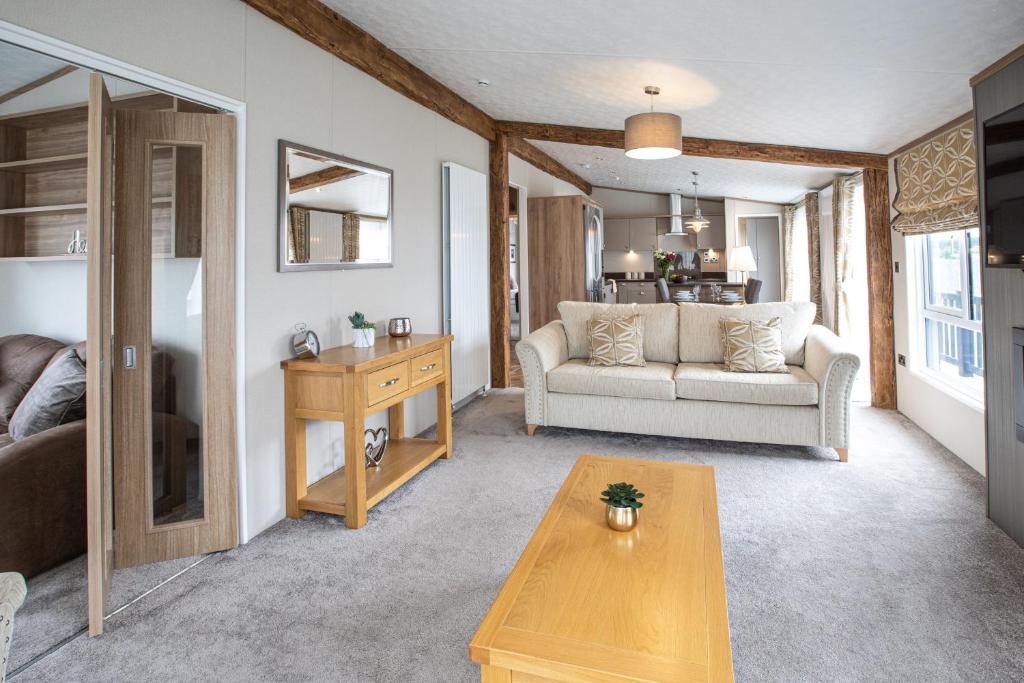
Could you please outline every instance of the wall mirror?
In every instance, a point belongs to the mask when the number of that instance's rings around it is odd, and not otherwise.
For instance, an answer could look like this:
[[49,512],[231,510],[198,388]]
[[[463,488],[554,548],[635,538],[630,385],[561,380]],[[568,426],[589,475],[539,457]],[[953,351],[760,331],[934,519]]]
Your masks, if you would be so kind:
[[310,270],[386,267],[392,266],[392,170],[290,142],[281,140],[279,146],[279,272]]

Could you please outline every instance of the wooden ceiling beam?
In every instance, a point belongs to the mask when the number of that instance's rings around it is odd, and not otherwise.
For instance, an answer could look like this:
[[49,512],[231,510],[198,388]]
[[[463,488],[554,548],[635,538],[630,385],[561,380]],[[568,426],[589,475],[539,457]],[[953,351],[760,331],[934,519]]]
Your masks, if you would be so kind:
[[[863,168],[887,170],[887,159],[885,155],[814,148],[687,137],[682,137],[682,154],[689,156],[705,157],[824,167]],[[536,140],[621,149],[625,148],[625,136],[624,131],[538,123],[506,121],[496,121],[497,129],[513,137]]]
[[331,167],[289,179],[289,194],[295,193],[331,184],[345,179],[363,175],[363,171],[337,166]]
[[363,71],[408,98],[489,140],[494,140],[494,120],[484,112],[386,46],[361,28],[317,0],[242,0],[248,5],[314,44],[349,64]]
[[541,170],[578,188],[585,194],[589,196],[594,191],[591,183],[572,171],[549,155],[540,149],[521,138],[515,137],[509,137],[509,151],[521,159]]
[[78,67],[73,65],[67,65],[33,81],[0,95],[0,104],[4,103],[22,95],[59,78],[78,70]]

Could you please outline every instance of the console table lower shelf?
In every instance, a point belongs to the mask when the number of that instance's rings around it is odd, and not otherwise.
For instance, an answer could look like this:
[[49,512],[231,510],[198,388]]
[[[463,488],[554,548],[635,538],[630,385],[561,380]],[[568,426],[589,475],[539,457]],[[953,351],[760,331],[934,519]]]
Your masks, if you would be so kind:
[[[379,467],[369,468],[365,472],[366,508],[371,508],[389,495],[399,487],[446,453],[446,446],[427,439],[407,438],[389,443],[384,461]],[[309,486],[306,495],[298,500],[298,509],[340,515],[346,515],[345,497],[346,493],[345,468],[343,468]]]
[[[367,523],[367,511],[438,458],[450,459],[452,452],[451,367],[449,335],[413,335],[403,338],[380,337],[372,348],[339,347],[323,351],[318,358],[285,360],[280,364],[285,373],[285,438],[286,506],[288,517],[300,518],[307,510],[344,516],[347,527],[360,528]],[[306,420],[343,421],[345,467],[307,486]],[[435,389],[437,410],[437,434],[435,439],[407,438],[404,432],[404,400],[430,389]],[[387,410],[390,440],[381,465],[369,468],[365,467],[365,423],[367,416]]]

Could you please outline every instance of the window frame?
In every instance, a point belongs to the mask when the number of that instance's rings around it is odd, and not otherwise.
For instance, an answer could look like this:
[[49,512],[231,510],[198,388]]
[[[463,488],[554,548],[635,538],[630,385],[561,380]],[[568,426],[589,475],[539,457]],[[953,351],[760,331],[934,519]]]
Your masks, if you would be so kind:
[[[918,282],[910,283],[920,300],[913,302],[915,320],[914,331],[916,356],[913,368],[928,378],[974,402],[984,402],[984,389],[979,390],[966,381],[962,381],[928,365],[928,336],[926,320],[970,330],[982,336],[980,348],[984,353],[983,320],[984,303],[982,299],[981,315],[977,319],[973,318],[972,298],[975,284],[971,271],[970,240],[967,232],[977,227],[947,232],[958,233],[961,244],[961,280],[963,294],[961,308],[958,309],[932,304],[932,285],[929,234],[915,236],[917,243],[912,245],[915,265],[914,276]],[[983,383],[986,375],[982,374],[981,378]],[[977,277],[981,277],[980,268]],[[978,242],[980,249],[980,235]]]

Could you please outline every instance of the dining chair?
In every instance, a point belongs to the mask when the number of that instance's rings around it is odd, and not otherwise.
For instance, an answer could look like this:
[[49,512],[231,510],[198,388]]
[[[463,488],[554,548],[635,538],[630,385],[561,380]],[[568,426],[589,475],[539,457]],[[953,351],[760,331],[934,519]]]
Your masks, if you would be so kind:
[[744,302],[750,304],[757,303],[759,297],[759,293],[762,285],[762,281],[754,278],[749,278],[746,283],[745,287]]
[[657,290],[662,302],[671,302],[671,297],[669,288],[665,278],[658,278],[656,282]]

